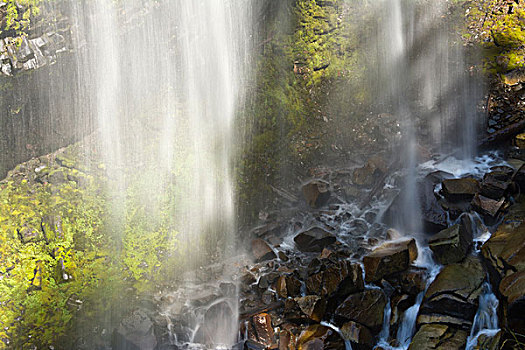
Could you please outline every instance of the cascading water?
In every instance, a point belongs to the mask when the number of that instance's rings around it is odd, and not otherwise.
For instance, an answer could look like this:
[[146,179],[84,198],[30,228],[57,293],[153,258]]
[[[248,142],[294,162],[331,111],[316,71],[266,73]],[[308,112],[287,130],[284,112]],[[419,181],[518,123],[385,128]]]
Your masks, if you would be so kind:
[[[186,1],[131,1],[117,2],[99,0],[92,2],[71,1],[77,24],[77,43],[86,43],[79,51],[80,90],[86,100],[94,103],[83,107],[91,110],[96,124],[96,139],[109,180],[109,210],[114,220],[116,239],[123,239],[123,231],[131,225],[125,213],[130,187],[134,183],[133,196],[149,220],[161,223],[181,256],[179,270],[193,270],[203,261],[217,258],[233,250],[235,229],[232,178],[232,139],[233,119],[242,97],[242,81],[246,78],[248,54],[252,35],[246,27],[250,21],[250,3],[236,0]],[[230,316],[224,319],[224,327],[216,327],[211,336],[217,344],[233,344],[236,339],[236,298],[232,297]]]
[[479,307],[475,316],[471,331],[467,341],[466,350],[472,350],[477,345],[478,339],[482,334],[490,338],[499,332],[497,310],[499,302],[495,295],[493,293],[489,282],[484,282],[482,293],[479,298]]
[[[377,59],[373,61],[379,95],[378,107],[392,112],[400,121],[403,138],[400,149],[399,164],[405,171],[400,195],[398,215],[392,223],[403,235],[416,238],[421,245],[424,240],[418,191],[418,174],[422,151],[426,149],[442,153],[454,152],[461,158],[469,158],[474,155],[476,138],[476,103],[479,91],[473,88],[477,83],[468,75],[463,56],[463,48],[443,19],[449,5],[447,1],[429,1],[396,0],[380,2],[379,7],[379,26],[375,49]],[[396,336],[397,349],[407,349],[415,332],[416,320],[425,292],[417,296],[415,304],[406,310]],[[439,266],[433,261],[431,253],[427,247],[418,247],[422,266],[427,269],[427,289],[439,271]],[[379,343],[382,347],[391,348],[388,343],[390,318],[384,321]],[[385,315],[390,314],[390,304],[386,305]]]

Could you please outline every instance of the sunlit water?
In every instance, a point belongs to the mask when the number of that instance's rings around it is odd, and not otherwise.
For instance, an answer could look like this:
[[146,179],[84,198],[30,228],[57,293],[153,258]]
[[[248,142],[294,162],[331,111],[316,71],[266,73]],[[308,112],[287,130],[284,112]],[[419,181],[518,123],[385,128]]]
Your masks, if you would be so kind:
[[[232,177],[233,129],[235,115],[243,99],[243,82],[247,80],[248,60],[252,37],[251,2],[236,0],[114,1],[96,0],[87,2],[71,1],[75,22],[75,39],[79,47],[78,61],[79,83],[83,101],[89,101],[78,107],[88,110],[96,124],[97,142],[110,183],[108,204],[118,235],[126,224],[126,195],[130,182],[143,177],[135,195],[151,216],[165,219],[174,245],[184,257],[187,271],[193,269],[203,260],[233,251],[235,225]],[[236,341],[236,297],[231,303],[233,317],[224,320],[225,324],[213,330],[214,342],[229,346]],[[168,210],[158,199],[168,192],[174,194],[175,205]]]

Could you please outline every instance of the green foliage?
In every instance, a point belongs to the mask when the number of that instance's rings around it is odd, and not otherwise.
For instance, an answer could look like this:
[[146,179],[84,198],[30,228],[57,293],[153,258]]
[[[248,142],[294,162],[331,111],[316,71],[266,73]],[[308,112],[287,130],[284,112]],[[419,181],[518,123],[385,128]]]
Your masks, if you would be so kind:
[[[71,327],[71,320],[75,313],[67,304],[73,296],[94,294],[100,281],[107,278],[110,270],[104,262],[109,242],[102,236],[104,211],[104,201],[96,195],[92,176],[74,169],[59,167],[49,162],[43,165],[35,161],[18,167],[0,185],[0,282],[0,338],[16,348],[25,348],[31,346],[47,346],[57,342]],[[44,167],[36,172],[35,166]],[[85,188],[78,183],[85,183]]]
[[139,177],[133,180],[127,191],[126,206],[127,207],[123,241],[123,263],[133,279],[135,288],[140,292],[146,291],[155,285],[155,281],[161,280],[170,272],[166,270],[177,268],[166,260],[171,256],[177,245],[176,237],[177,233],[173,219],[173,215],[175,208],[174,195],[174,188],[170,186],[150,191],[146,191],[150,197],[146,199],[142,197],[148,187],[148,181],[157,174],[149,174],[141,173]]
[[[327,128],[325,110],[344,111],[342,117],[347,117],[350,102],[365,97],[361,80],[364,68],[359,66],[356,51],[359,41],[359,31],[345,16],[352,4],[339,0],[331,1],[297,0],[279,3],[274,13],[266,15],[271,19],[261,36],[265,38],[254,66],[256,75],[255,83],[247,93],[249,99],[242,119],[248,122],[246,135],[251,135],[242,153],[242,160],[238,166],[238,191],[241,201],[247,205],[257,207],[245,214],[250,216],[266,205],[271,197],[271,186],[286,186],[284,182],[290,181],[289,172],[308,167],[326,144]],[[339,95],[338,106],[328,106],[331,93]],[[289,17],[293,18],[288,28],[286,24]]]
[[485,58],[485,68],[488,72],[495,73],[504,73],[516,68],[520,68],[525,66],[525,5],[521,1],[519,5],[511,1],[495,0],[486,0],[482,2],[467,2],[471,5],[471,10],[469,14],[470,31],[477,31],[477,35],[473,39],[472,35],[463,38],[469,41],[473,41],[478,40],[484,50]]
[[5,12],[0,20],[3,25],[0,29],[0,35],[3,31],[14,30],[17,35],[24,35],[27,30],[29,29],[32,18],[40,14],[40,10],[39,5],[42,0],[6,0]]

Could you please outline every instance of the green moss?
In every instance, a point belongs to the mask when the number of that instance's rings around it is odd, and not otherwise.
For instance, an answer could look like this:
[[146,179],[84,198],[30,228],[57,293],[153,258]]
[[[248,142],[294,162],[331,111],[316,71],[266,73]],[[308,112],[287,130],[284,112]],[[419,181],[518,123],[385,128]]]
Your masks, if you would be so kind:
[[[517,4],[500,0],[487,0],[480,2],[466,2],[471,10],[469,13],[469,30],[475,31],[477,35],[468,37],[467,40],[477,42],[482,47],[484,55],[484,70],[490,73],[504,73],[517,68],[521,68],[525,66],[525,6],[523,3]],[[512,6],[512,11],[510,11],[510,6]]]

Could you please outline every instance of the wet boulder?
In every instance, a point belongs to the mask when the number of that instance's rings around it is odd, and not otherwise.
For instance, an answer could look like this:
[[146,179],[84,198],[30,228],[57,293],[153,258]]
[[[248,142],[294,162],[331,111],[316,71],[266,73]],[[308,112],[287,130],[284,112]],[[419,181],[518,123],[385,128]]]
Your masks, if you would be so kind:
[[387,167],[385,162],[380,156],[376,156],[369,159],[363,167],[355,169],[352,175],[352,182],[357,185],[362,186],[369,186],[373,184],[379,176],[387,171]]
[[468,333],[464,330],[445,324],[424,324],[415,334],[408,349],[411,350],[442,350],[465,349]]
[[326,181],[320,180],[312,180],[302,186],[302,191],[304,198],[308,205],[312,208],[319,208],[325,205],[328,201],[330,197],[329,185]]
[[443,195],[448,201],[455,202],[464,200],[469,201],[473,198],[476,193],[479,192],[480,187],[479,183],[476,179],[470,178],[461,178],[459,179],[447,179],[442,182],[442,189],[441,191]]
[[285,307],[284,312],[288,320],[289,319],[307,319],[319,322],[322,320],[325,313],[327,304],[326,299],[320,297],[315,295],[308,295],[303,297],[297,297],[293,299],[287,299],[285,302]]
[[318,227],[314,227],[295,235],[294,241],[298,249],[303,252],[322,252],[323,249],[329,245],[335,243],[337,239],[333,235],[322,228]]
[[482,196],[495,200],[499,200],[503,197],[507,195],[511,189],[511,182],[506,171],[503,170],[499,171],[495,171],[485,174],[485,175],[481,184],[480,193]]
[[384,311],[387,302],[387,298],[383,290],[378,288],[379,289],[369,289],[359,293],[355,293],[350,295],[339,305],[335,311],[335,315],[346,320],[356,322],[367,327],[373,331],[377,331],[382,327]]
[[501,76],[503,81],[506,85],[517,85],[517,84],[525,82],[525,70],[523,69],[519,69],[519,68],[511,71]]
[[[501,301],[503,306],[506,310],[509,324],[514,331],[520,333],[525,332],[525,322],[523,318],[525,311],[525,223],[519,221],[523,221],[523,211],[519,211],[507,216],[507,221],[500,225],[498,229],[482,247],[481,251],[484,258],[489,265],[493,281],[496,282],[499,292],[503,298]],[[523,208],[523,203],[518,204]]]
[[269,314],[265,313],[261,313],[252,317],[248,326],[248,338],[258,344],[263,345],[263,348],[267,348],[275,343],[275,336],[271,318]]
[[398,290],[402,293],[409,295],[414,296],[418,294],[424,290],[426,286],[426,270],[422,268],[411,267],[407,270],[389,276],[385,278],[391,285],[396,286]]
[[368,283],[378,281],[385,277],[408,269],[411,263],[417,259],[418,252],[415,239],[412,238],[408,239],[402,239],[397,241],[387,242],[376,248],[369,254],[363,258],[363,262],[365,271],[365,281]]
[[462,261],[466,256],[472,244],[472,239],[473,239],[471,231],[466,229],[463,224],[457,224],[442,231],[435,235],[429,240],[428,244],[433,253],[434,257],[440,264],[445,265]]
[[255,261],[255,262],[259,262],[273,259],[277,257],[275,253],[269,245],[264,240],[260,239],[254,239],[251,243],[251,249],[252,255]]
[[495,200],[476,193],[472,201],[472,206],[478,213],[482,215],[493,219],[497,217],[505,208],[505,198],[501,197],[501,200]]
[[339,296],[345,296],[351,293],[364,290],[364,283],[362,275],[362,267],[358,264],[353,264],[347,260],[342,260],[335,262],[330,262],[323,266],[324,270],[311,275],[310,275],[306,281],[306,288],[309,293],[318,295],[331,297],[336,295]]
[[279,277],[276,283],[275,289],[279,297],[286,299],[288,297],[298,297],[301,293],[301,283],[296,277],[292,276],[286,276],[284,275]]
[[343,335],[344,339],[349,340],[352,344],[352,349],[361,350],[365,350],[372,349],[375,344],[375,340],[373,335],[370,330],[366,327],[358,323],[350,321],[343,324],[340,330],[342,335]]
[[311,350],[334,349],[345,349],[344,341],[338,333],[332,329],[328,327],[319,324],[315,324],[309,326],[301,332],[298,338],[297,343],[297,350]]
[[114,331],[112,339],[112,348],[118,350],[154,350],[157,345],[157,341],[154,332],[153,322],[145,312],[141,310],[135,310],[130,315],[123,319],[118,328]]
[[461,263],[453,264],[445,266],[430,285],[425,294],[418,318],[418,324],[437,323],[442,323],[453,324],[463,327],[468,327],[472,322],[478,307],[478,298],[482,291],[482,285],[485,278],[485,274],[480,261],[476,256],[470,256]]

